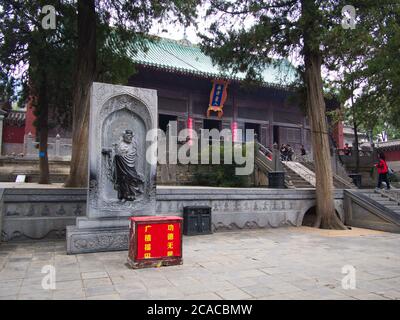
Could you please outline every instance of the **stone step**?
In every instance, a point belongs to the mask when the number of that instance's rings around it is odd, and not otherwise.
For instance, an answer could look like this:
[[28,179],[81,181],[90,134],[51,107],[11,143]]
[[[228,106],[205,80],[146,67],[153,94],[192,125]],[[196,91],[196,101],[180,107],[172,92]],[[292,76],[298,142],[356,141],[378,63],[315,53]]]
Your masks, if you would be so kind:
[[294,178],[296,179],[291,179],[292,181],[296,181],[304,183],[308,183],[306,180],[298,178]]
[[365,189],[364,188],[363,193],[368,194],[376,194],[375,190],[373,189]]
[[400,210],[400,206],[384,206],[387,208],[393,211],[395,211]]
[[385,197],[372,195],[373,196],[369,196],[370,199],[371,197],[371,199],[376,201],[383,200],[389,199]]
[[291,181],[294,187],[299,189],[302,188],[312,188],[313,186],[304,179],[301,176],[291,169],[285,166],[283,168],[285,172],[285,174],[288,180]]
[[378,193],[368,193],[362,192],[365,194],[370,197],[383,197],[383,195]]
[[381,204],[386,206],[391,205],[395,205],[397,204],[393,201],[387,200],[377,200],[377,202]]

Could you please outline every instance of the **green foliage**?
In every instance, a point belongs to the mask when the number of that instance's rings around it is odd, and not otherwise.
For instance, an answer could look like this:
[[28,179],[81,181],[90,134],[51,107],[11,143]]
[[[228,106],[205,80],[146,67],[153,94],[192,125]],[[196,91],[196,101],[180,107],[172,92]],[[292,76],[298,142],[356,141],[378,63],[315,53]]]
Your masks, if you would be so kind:
[[[206,149],[208,150],[204,149],[199,153],[205,155],[209,154],[209,161],[210,165],[197,165],[195,175],[194,173],[194,178],[196,185],[204,186],[223,187],[249,187],[249,177],[241,175],[236,175],[235,169],[240,166],[235,163],[233,154],[232,145],[228,146],[228,150],[225,150],[224,145],[221,145],[219,149],[219,155],[221,160],[221,164],[217,165],[212,165],[212,151],[213,147],[211,145]],[[227,151],[233,156],[229,159],[225,159],[224,156],[225,151]],[[246,145],[243,145],[242,150],[242,156],[245,156],[247,151]],[[227,160],[229,164],[223,162]]]
[[[355,29],[347,30],[336,27],[327,40],[335,44],[335,48],[332,46],[332,54],[326,57],[326,64],[329,70],[334,72],[337,80],[330,84],[340,92],[339,96],[342,104],[348,102],[344,112],[346,121],[352,123],[356,122],[361,130],[378,132],[385,128],[394,133],[389,135],[392,139],[396,137],[400,123],[400,88],[400,57],[399,53],[400,41],[400,1],[383,0],[378,3],[371,1],[357,1],[353,4],[357,9],[358,22]],[[354,104],[347,101],[353,96]]]
[[[202,48],[220,65],[235,72],[247,72],[249,78],[258,79],[266,64],[271,62],[271,57],[289,58],[293,56],[303,56],[305,38],[310,44],[310,48],[320,52],[324,58],[322,67],[337,80],[326,80],[325,97],[330,98],[332,94],[339,98],[341,103],[348,101],[352,93],[362,90],[361,97],[356,100],[352,109],[345,109],[344,117],[351,123],[355,117],[361,129],[368,130],[381,126],[400,128],[400,56],[399,52],[400,42],[400,2],[396,0],[383,0],[378,2],[371,0],[355,0],[350,2],[338,0],[317,1],[291,0],[259,1],[255,0],[235,1],[213,0],[208,13],[218,15],[219,19],[202,36]],[[355,29],[344,29],[341,24],[343,7],[350,4],[356,8],[357,21]],[[295,93],[290,99],[298,102],[301,106],[305,106],[304,82],[301,78],[299,83],[292,85]],[[304,64],[300,63],[298,69],[302,76],[304,72]]]
[[235,165],[225,165],[210,165],[203,169],[203,165],[198,165],[194,177],[195,184],[201,186],[224,187],[248,187],[248,177],[235,175]]
[[[0,100],[5,96],[20,100],[20,104],[24,105],[29,94],[34,94],[46,74],[50,113],[54,116],[50,119],[50,126],[57,124],[67,127],[71,127],[72,119],[72,95],[77,57],[78,34],[77,25],[77,2],[68,0],[31,1],[19,0],[3,0],[0,9]],[[102,0],[95,3],[97,16],[96,29],[97,72],[96,81],[118,84],[126,84],[129,78],[135,71],[134,65],[128,55],[132,42],[143,43],[143,35],[148,32],[155,21],[167,18],[172,14],[174,21],[186,24],[193,23],[196,12],[197,0],[145,1],[122,1]],[[40,9],[45,5],[53,5],[56,10],[56,30],[44,30],[41,25],[42,14]],[[22,88],[19,97],[15,97],[15,81],[15,77]],[[40,114],[40,105],[35,112]]]
[[389,181],[392,183],[399,183],[400,181],[400,175],[399,173],[396,173],[389,175]]
[[0,70],[0,102],[6,102],[15,100],[15,90],[16,82],[14,78],[9,76],[2,70]]
[[[10,79],[17,78],[22,89],[16,98],[14,89],[14,99],[19,99],[19,105],[23,106],[30,94],[37,94],[37,90],[45,83],[49,106],[56,118],[70,107],[70,95],[72,83],[72,76],[74,44],[73,39],[74,30],[73,19],[75,12],[73,2],[63,1],[15,1],[5,0],[0,11],[0,67],[5,76]],[[42,28],[41,23],[42,16],[41,9],[45,5],[53,5],[58,10],[57,30],[46,30]],[[36,114],[40,115],[40,106],[36,106]]]

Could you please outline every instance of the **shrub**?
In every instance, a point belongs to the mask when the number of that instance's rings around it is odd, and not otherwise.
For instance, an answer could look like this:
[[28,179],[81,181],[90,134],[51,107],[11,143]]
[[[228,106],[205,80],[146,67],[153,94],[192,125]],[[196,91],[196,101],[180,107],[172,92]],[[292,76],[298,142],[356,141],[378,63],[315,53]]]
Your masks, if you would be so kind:
[[[212,154],[212,146],[208,146],[209,157],[209,161],[210,165],[197,165],[196,171],[194,175],[194,179],[196,184],[202,186],[227,187],[249,187],[249,176],[240,176],[235,174],[235,169],[240,166],[234,162],[233,153],[232,153],[232,164],[218,164],[213,165],[211,160]],[[224,160],[224,146],[220,145],[219,151],[221,162]],[[242,155],[246,155],[246,146],[244,145],[242,149]],[[208,151],[203,149],[201,153]]]

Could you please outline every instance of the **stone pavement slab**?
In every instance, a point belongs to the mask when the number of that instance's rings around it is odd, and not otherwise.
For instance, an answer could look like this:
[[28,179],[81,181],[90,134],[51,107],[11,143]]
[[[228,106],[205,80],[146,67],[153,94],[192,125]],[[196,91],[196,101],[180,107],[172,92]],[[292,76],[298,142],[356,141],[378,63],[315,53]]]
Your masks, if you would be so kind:
[[[172,299],[209,300],[294,299],[315,300],[326,299],[339,300],[400,299],[400,235],[356,228],[346,231],[321,230],[304,227],[246,230],[183,238],[184,265],[158,268],[133,270],[126,265],[127,251],[76,255],[66,255],[64,241],[7,243],[0,244],[0,300],[47,299],[96,299],[105,300],[118,299],[127,300]],[[56,290],[45,290],[42,286],[43,275],[42,268],[46,265],[54,265],[56,272]],[[342,272],[345,266],[354,266],[356,289],[342,289],[342,281],[347,274]]]

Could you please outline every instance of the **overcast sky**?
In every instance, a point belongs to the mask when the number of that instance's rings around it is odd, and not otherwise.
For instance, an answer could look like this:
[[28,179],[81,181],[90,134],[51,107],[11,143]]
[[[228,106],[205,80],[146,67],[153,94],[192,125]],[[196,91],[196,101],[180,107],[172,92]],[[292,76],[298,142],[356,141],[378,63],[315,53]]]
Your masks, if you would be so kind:
[[[150,31],[150,34],[157,35],[159,36],[176,40],[183,40],[185,32],[185,28],[181,25],[177,24],[176,25],[168,23],[155,23]],[[209,25],[205,18],[205,10],[206,10],[204,6],[198,8],[198,13],[197,24],[200,29],[203,30]],[[193,26],[189,26],[191,27],[186,28],[186,38],[191,42],[197,45],[200,41],[199,37],[197,37],[197,29]],[[210,22],[210,19],[207,20]]]

